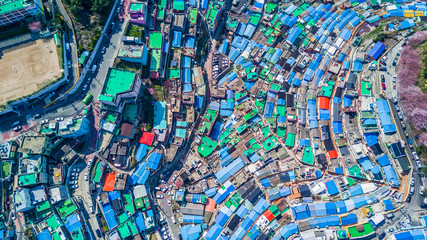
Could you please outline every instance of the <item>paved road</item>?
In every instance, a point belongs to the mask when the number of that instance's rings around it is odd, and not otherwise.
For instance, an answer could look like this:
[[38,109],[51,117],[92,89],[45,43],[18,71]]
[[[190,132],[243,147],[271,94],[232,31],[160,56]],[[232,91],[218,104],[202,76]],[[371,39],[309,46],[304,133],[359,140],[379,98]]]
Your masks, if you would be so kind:
[[[171,219],[172,214],[171,206],[167,205],[167,199],[165,205],[165,200],[157,201],[156,196],[156,192],[155,187],[159,184],[160,176],[163,173],[170,171],[172,172],[179,169],[181,161],[185,160],[187,156],[190,152],[194,139],[197,135],[196,132],[201,122],[201,114],[197,119],[186,142],[185,142],[184,146],[179,149],[172,162],[168,164],[151,176],[147,185],[149,189],[148,190],[149,195],[154,202],[158,202],[158,207],[160,211],[164,215],[166,215],[166,220],[168,224],[172,239],[179,239],[178,236],[179,232],[178,225],[173,223]],[[210,98],[210,87],[209,82],[213,81],[212,77],[208,72],[208,77],[204,77],[206,88],[206,94],[200,113],[202,113],[206,110],[208,101]],[[211,63],[211,59],[204,61],[202,60],[201,62]],[[212,58],[212,48],[211,51],[207,58]],[[216,45],[211,44],[212,47]]]
[[[117,54],[121,36],[124,30],[126,22],[122,23],[120,21],[116,21],[116,25],[112,35],[108,43],[103,46],[107,46],[105,54],[98,53],[95,59],[100,59],[101,63],[96,72],[88,74],[84,84],[81,85],[81,91],[77,91],[74,95],[63,99],[45,109],[41,108],[33,109],[29,109],[20,115],[11,117],[0,116],[0,120],[2,123],[0,126],[0,131],[5,132],[12,129],[12,124],[17,121],[20,121],[22,125],[28,124],[27,117],[29,115],[33,115],[37,113],[43,115],[37,120],[46,119],[52,120],[57,117],[70,117],[74,116],[84,109],[87,106],[81,102],[88,92],[93,95],[95,99],[98,97],[101,92],[109,67],[113,65],[115,57]],[[85,84],[90,84],[86,91],[82,90]]]

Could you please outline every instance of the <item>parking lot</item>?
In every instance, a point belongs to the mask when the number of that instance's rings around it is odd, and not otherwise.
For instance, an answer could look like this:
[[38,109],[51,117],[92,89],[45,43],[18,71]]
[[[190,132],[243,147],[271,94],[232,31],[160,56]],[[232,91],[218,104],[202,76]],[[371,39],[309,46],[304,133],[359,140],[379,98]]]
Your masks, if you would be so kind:
[[218,78],[218,77],[222,72],[228,68],[230,63],[228,58],[221,54],[217,51],[215,51],[214,54],[212,62],[212,66],[213,76],[214,78]]

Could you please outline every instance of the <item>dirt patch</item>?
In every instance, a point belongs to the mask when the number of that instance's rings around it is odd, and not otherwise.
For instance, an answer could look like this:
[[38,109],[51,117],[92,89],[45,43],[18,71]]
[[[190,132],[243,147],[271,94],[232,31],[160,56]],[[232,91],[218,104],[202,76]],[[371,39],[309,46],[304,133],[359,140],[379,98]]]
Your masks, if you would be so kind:
[[59,65],[56,44],[55,46],[53,38],[48,39],[37,40],[30,44],[19,46],[15,48],[6,50],[0,61],[0,71],[1,75],[0,82],[0,104],[4,104],[8,101],[16,99],[30,94],[40,89],[61,76],[62,70]]

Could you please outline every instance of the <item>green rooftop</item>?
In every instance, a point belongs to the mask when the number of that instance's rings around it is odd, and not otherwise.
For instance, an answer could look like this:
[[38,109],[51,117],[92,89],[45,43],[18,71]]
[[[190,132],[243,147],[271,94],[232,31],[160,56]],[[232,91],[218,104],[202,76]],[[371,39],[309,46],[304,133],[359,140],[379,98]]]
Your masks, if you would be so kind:
[[268,2],[266,6],[266,8],[265,12],[268,14],[269,14],[275,11],[277,7],[277,4],[276,3],[272,3]]
[[41,212],[45,210],[50,208],[50,206],[49,201],[45,201],[41,202],[42,203],[36,205],[35,208],[37,212]]
[[293,133],[288,133],[286,138],[285,145],[289,147],[294,147],[295,141],[295,134]]
[[350,238],[354,238],[366,236],[371,234],[375,232],[371,224],[370,223],[366,223],[362,225],[363,229],[363,231],[359,231],[357,228],[357,226],[353,226],[348,228],[348,233],[349,231]]
[[261,14],[252,14],[249,20],[249,22],[255,26],[257,26],[261,18]]
[[152,51],[151,58],[150,67],[150,71],[158,71],[160,67],[160,63],[161,53],[160,49],[155,49]]
[[213,152],[217,145],[217,143],[209,138],[205,136],[203,137],[202,137],[200,146],[198,147],[198,151],[203,157],[207,157],[208,156]]
[[217,115],[218,111],[212,109],[208,109],[206,112],[206,115],[205,113],[204,118],[208,121],[213,122],[215,119]]
[[92,180],[95,182],[99,183],[101,180],[102,175],[103,173],[103,169],[104,167],[102,163],[100,162],[98,162],[95,168],[95,174]]
[[180,69],[170,69],[169,71],[169,75],[171,79],[173,79],[180,78],[181,74],[181,73]]
[[124,206],[125,210],[128,214],[133,215],[135,213],[135,209],[133,204],[133,200],[132,196],[130,192],[128,192],[123,194]]
[[362,81],[362,87],[361,85],[362,95],[366,95],[371,96],[371,91],[372,87],[370,82],[366,81]]
[[208,11],[206,15],[207,23],[207,24],[210,28],[214,28],[215,26],[215,22],[218,14],[224,3],[223,2],[219,2],[211,1],[209,4]]
[[[29,6],[30,6],[34,3],[32,1],[14,0],[3,0],[5,1],[0,1],[1,5],[0,6],[0,14],[3,14],[15,11],[23,8]],[[29,3],[24,3],[27,2]]]
[[104,87],[99,97],[99,100],[111,102],[113,101],[116,94],[131,90],[135,77],[136,73],[131,71],[127,71],[118,69],[111,68],[108,73],[106,78],[106,82],[104,83]]
[[302,162],[307,163],[305,164],[313,165],[314,161],[314,156],[310,146],[305,146],[303,155],[302,160]]
[[173,10],[176,11],[184,11],[185,9],[185,2],[183,1],[178,1],[174,0],[173,3]]
[[129,9],[130,11],[134,11],[137,12],[135,11],[141,12],[143,8],[144,3],[143,5],[143,3],[133,2],[132,2]]
[[162,43],[162,33],[160,32],[150,32],[149,37],[149,48],[154,49],[161,49]]
[[71,232],[70,234],[73,240],[83,240],[86,238],[83,235],[82,228],[79,227],[79,228]]
[[321,96],[329,97],[329,99],[332,95],[333,90],[335,83],[335,82],[330,80],[326,82],[327,84],[327,86],[322,86],[320,91],[319,94]]
[[190,19],[190,23],[192,24],[196,24],[197,22],[197,9],[195,8],[191,8],[189,12]]
[[57,216],[58,215],[52,215],[45,220],[46,225],[52,229],[52,231],[54,231],[62,225],[61,221],[60,220]]
[[9,177],[11,173],[11,171],[12,165],[10,161],[5,161],[0,163],[1,165],[1,173],[0,178],[2,178]]
[[38,177],[37,173],[31,173],[33,174],[20,175],[18,178],[18,186],[24,186],[36,184],[38,181]]
[[266,152],[267,152],[273,149],[279,145],[278,142],[277,138],[273,135],[272,135],[268,138],[264,140],[266,141],[262,143],[262,145]]
[[73,201],[70,199],[68,199],[63,202],[57,205],[56,208],[56,209],[62,220],[63,220],[72,213],[77,210],[77,208]]

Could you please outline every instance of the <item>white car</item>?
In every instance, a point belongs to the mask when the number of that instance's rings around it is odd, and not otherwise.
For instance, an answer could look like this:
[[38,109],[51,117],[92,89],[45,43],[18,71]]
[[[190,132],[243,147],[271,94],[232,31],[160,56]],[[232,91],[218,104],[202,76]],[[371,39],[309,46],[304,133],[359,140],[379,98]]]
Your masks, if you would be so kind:
[[49,120],[47,119],[43,119],[45,120],[40,121],[40,124],[44,124],[49,122]]
[[164,197],[163,195],[156,195],[156,198],[161,199],[165,198]]
[[93,159],[89,159],[88,163],[87,164],[89,167],[92,163]]
[[89,84],[85,84],[83,87],[83,91],[85,91],[87,89],[88,85]]
[[174,216],[172,216],[172,221],[175,225],[177,223],[176,220]]
[[94,213],[94,209],[92,205],[88,207],[90,208],[89,209],[92,214]]
[[416,160],[419,160],[419,157],[417,153],[416,152],[412,152],[413,155]]
[[414,186],[415,184],[415,179],[413,177],[411,180],[411,186]]
[[79,168],[75,168],[71,171],[74,172],[79,172],[81,170]]
[[85,181],[86,181],[90,180],[88,178],[88,173],[85,173],[84,177]]
[[65,119],[62,117],[58,117],[54,119],[57,121],[63,121]]
[[419,194],[422,196],[424,196],[424,188],[425,187],[421,186],[419,188]]
[[10,214],[13,221],[14,219],[15,221],[16,217],[15,211],[11,211]]
[[420,161],[418,159],[416,162],[418,168],[422,168],[422,165]]
[[73,176],[77,176],[80,175],[76,172],[72,172],[71,175]]
[[73,185],[78,183],[76,180],[75,181],[71,181],[70,184]]
[[168,205],[171,205],[171,200],[169,198],[167,202],[168,202]]
[[169,196],[173,196],[174,195],[172,191],[168,192],[168,194]]

